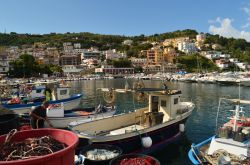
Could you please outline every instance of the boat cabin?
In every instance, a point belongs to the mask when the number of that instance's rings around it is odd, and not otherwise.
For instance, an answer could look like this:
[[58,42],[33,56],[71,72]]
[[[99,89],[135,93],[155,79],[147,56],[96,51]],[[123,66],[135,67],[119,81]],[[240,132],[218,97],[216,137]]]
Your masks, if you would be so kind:
[[166,91],[154,92],[150,94],[149,95],[149,109],[148,113],[155,114],[158,116],[160,113],[160,116],[164,116],[164,120],[169,120],[174,119],[179,112],[181,108],[179,102],[180,104],[181,91],[173,90],[168,90]]

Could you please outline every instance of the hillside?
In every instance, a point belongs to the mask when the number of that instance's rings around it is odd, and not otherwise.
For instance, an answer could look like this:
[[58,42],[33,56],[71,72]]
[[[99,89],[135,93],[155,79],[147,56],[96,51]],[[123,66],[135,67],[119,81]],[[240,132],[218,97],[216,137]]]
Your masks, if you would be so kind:
[[[19,34],[12,32],[8,34],[0,33],[0,47],[11,46],[18,46],[20,47],[24,45],[27,47],[32,46],[35,42],[39,42],[46,43],[48,47],[56,47],[62,49],[63,42],[81,43],[82,48],[96,47],[101,50],[115,49],[119,51],[126,52],[128,57],[138,57],[141,50],[145,50],[149,49],[153,47],[152,43],[159,43],[164,41],[165,39],[183,37],[188,37],[191,39],[195,39],[198,33],[195,30],[187,29],[185,30],[177,30],[177,31],[151,35],[148,36],[144,35],[135,36],[113,35],[107,35],[90,33],[86,32],[78,33],[68,33],[62,34],[58,33],[42,34],[44,35],[36,34]],[[211,45],[216,44],[221,46],[215,50],[221,51],[226,54],[230,54],[232,58],[233,57],[238,58],[242,62],[246,62],[250,63],[250,43],[243,39],[226,38],[218,35],[213,35],[207,33],[205,42],[201,50],[213,50]],[[178,62],[182,62],[184,66],[194,68],[186,62],[190,61],[182,57]],[[125,40],[133,40],[132,44],[128,45],[122,43]],[[209,67],[209,65],[205,67]],[[209,63],[209,61],[206,62]]]

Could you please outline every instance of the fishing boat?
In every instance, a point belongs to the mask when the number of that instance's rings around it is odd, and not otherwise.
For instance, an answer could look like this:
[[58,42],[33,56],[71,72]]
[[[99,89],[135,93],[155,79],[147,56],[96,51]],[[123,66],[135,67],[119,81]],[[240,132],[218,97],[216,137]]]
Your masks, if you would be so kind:
[[[220,126],[216,132],[216,134],[198,144],[192,144],[191,148],[188,154],[189,158],[193,164],[197,165],[200,164],[209,164],[213,165],[232,164],[250,164],[250,147],[249,149],[250,143],[250,118],[246,117],[241,104],[250,104],[250,100],[230,99],[222,98],[224,99],[220,99],[219,104],[220,106],[222,100],[227,100],[235,104],[235,110],[230,110],[234,114],[221,126]],[[218,107],[217,117],[216,121],[218,122],[218,118],[220,107]],[[215,127],[217,128],[218,123]]]
[[[116,111],[116,107],[112,106],[104,106],[100,104],[96,107],[78,108],[77,108],[70,110],[64,111],[64,107],[63,103],[59,103],[61,104],[50,104],[50,105],[47,109],[47,116],[50,122],[54,128],[67,128],[69,124],[73,125],[75,123],[81,123],[94,120],[105,117],[114,115]],[[28,113],[23,113],[25,114],[19,114],[24,124],[25,123],[29,122],[30,117]],[[46,122],[45,123],[45,127],[49,127]]]
[[83,123],[68,128],[73,131],[78,135],[80,140],[79,147],[85,146],[89,144],[111,144],[120,147],[123,151],[123,153],[129,153],[136,152],[145,153],[150,152],[154,149],[156,149],[162,145],[177,139],[181,135],[181,131],[184,131],[185,122],[191,114],[194,108],[194,104],[191,102],[182,102],[180,99],[181,95],[181,91],[177,90],[146,88],[142,88],[135,90],[142,95],[148,94],[148,107],[137,109],[131,112],[118,114],[113,116]]
[[[22,113],[26,113],[30,111],[31,107],[36,107],[42,104],[42,101],[45,100],[45,96],[39,93],[45,89],[43,88],[39,88],[37,87],[33,90],[35,94],[32,96],[40,96],[38,97],[34,97],[30,99],[28,99],[24,102],[20,101],[23,100],[19,97],[13,97],[13,102],[8,101],[2,102],[2,106],[10,110],[15,111],[15,113],[21,114]],[[75,94],[71,95],[70,92],[70,87],[64,86],[57,86],[53,93],[52,91],[52,96],[49,102],[51,104],[55,104],[62,103],[64,104],[64,108],[65,110],[69,110],[75,108],[80,104],[80,99],[81,101],[82,94]]]

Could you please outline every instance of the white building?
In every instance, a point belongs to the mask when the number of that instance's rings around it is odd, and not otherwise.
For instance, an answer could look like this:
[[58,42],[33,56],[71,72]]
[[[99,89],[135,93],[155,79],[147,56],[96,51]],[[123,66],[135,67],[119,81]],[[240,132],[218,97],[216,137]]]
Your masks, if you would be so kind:
[[130,60],[133,66],[144,66],[147,62],[147,58],[130,58]]
[[79,43],[74,43],[74,48],[77,49],[81,49],[81,44]]
[[63,65],[62,68],[64,75],[76,74],[80,74],[80,72],[84,70],[85,69],[87,69],[83,66],[79,65]]
[[92,59],[97,59],[95,60],[100,59],[101,55],[101,52],[96,50],[84,50],[81,54],[81,60]]
[[115,49],[111,50],[108,50],[104,52],[106,59],[113,59],[111,60],[115,59],[126,58],[127,57],[126,54],[122,53],[118,53]]
[[233,63],[239,62],[237,58],[229,58],[229,61]]
[[221,52],[217,51],[202,51],[201,54],[202,55],[207,58],[212,60],[216,59],[220,59],[220,58],[222,54]]
[[222,54],[221,53],[220,58],[229,58],[232,57],[228,54]]
[[183,41],[185,42],[178,42],[177,47],[178,45],[178,50],[184,52],[188,54],[197,52],[197,50],[195,44],[196,43],[189,42]]
[[237,67],[238,66],[240,69],[244,70],[247,69],[248,65],[247,63],[243,62],[237,62],[235,63]]

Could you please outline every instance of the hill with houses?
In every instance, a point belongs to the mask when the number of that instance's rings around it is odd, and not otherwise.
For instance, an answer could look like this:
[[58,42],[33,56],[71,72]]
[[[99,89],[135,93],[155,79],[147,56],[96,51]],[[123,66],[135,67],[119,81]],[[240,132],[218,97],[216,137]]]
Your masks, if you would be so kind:
[[31,56],[35,64],[43,65],[43,69],[36,68],[34,73],[45,74],[52,74],[59,71],[55,66],[60,67],[62,74],[66,75],[83,73],[88,71],[92,71],[97,73],[124,74],[139,72],[150,73],[163,72],[175,72],[178,70],[185,70],[190,72],[222,70],[249,70],[250,54],[250,43],[242,39],[226,38],[221,36],[202,33],[198,33],[194,30],[187,29],[171,32],[146,36],[144,35],[135,36],[107,35],[88,33],[68,33],[62,34],[54,33],[39,35],[41,34],[19,34],[12,32],[8,34],[0,33],[0,74],[14,74],[17,69],[20,73],[29,76],[35,76],[34,74],[30,74],[26,71],[34,69],[29,64],[25,63],[26,56]]

